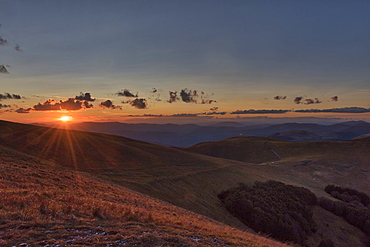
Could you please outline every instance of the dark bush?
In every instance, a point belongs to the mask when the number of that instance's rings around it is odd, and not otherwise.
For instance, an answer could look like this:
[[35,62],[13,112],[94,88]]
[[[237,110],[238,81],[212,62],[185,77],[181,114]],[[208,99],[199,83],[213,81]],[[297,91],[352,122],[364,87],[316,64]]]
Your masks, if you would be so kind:
[[256,231],[265,232],[278,239],[285,241],[291,241],[302,244],[308,236],[316,230],[316,226],[312,218],[312,206],[318,203],[317,197],[307,189],[290,185],[275,181],[260,182],[256,181],[252,187],[242,184],[235,188],[230,189],[219,194],[218,197],[225,205],[229,212],[236,216],[244,223]]
[[370,212],[369,208],[364,206],[368,201],[368,196],[365,194],[352,189],[343,188],[338,186],[330,185],[325,187],[325,191],[334,197],[342,201],[332,201],[327,198],[320,198],[319,201],[320,206],[327,210],[332,212],[337,215],[343,217],[350,224],[359,228],[368,235],[370,235]]
[[337,186],[330,184],[332,185],[328,185],[325,187],[325,191],[332,196],[343,201],[348,202],[357,201],[365,206],[369,205],[370,203],[370,197],[366,194],[362,192],[360,192],[354,189],[347,188],[343,188],[339,186]]

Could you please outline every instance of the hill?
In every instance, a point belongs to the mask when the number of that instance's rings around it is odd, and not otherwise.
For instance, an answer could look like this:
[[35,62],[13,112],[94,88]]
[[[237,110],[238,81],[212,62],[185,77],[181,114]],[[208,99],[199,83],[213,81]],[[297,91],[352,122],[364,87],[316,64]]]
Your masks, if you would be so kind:
[[[131,124],[115,122],[105,122],[101,123],[95,122],[89,122],[70,124],[70,129],[108,134],[126,137],[164,146],[187,147],[201,142],[212,141],[216,141],[237,136],[253,136],[270,137],[283,140],[300,141],[338,141],[349,140],[361,135],[370,133],[370,124],[362,121],[352,121],[329,125],[297,123],[290,123],[267,125],[266,124],[252,125],[248,126],[237,122],[220,122],[204,126],[193,124]],[[302,135],[303,131],[309,134]],[[308,139],[306,135],[310,135]]]
[[286,246],[286,245],[230,227],[208,218],[124,188],[108,182],[100,181],[87,173],[81,173],[9,148],[0,146],[0,169],[1,173],[0,194],[1,198],[0,205],[0,246],[151,246]]
[[[365,141],[351,142],[297,143],[275,140],[270,138],[252,137],[231,138],[220,142],[220,148],[240,153],[240,160],[231,160],[232,156],[219,158],[196,153],[189,148],[184,150],[160,146],[122,137],[60,129],[52,129],[5,122],[1,122],[0,135],[0,144],[24,154],[47,160],[56,167],[61,167],[80,172],[84,172],[97,179],[128,188],[155,197],[186,209],[241,229],[249,229],[237,219],[228,213],[217,198],[217,194],[240,183],[253,184],[255,180],[264,181],[271,179],[308,188],[318,196],[325,196],[324,188],[329,182],[348,187],[352,187],[368,193],[369,169],[368,149],[370,144]],[[360,230],[352,227],[324,210],[316,208],[314,216],[320,223],[318,234],[312,237],[308,246],[317,246],[324,234],[336,239],[336,246],[346,246],[350,243],[356,246],[366,246],[367,237],[362,234]],[[271,164],[279,159],[273,151],[280,155],[281,161]],[[323,219],[331,221],[329,230],[327,224]],[[220,151],[210,149],[215,155]],[[226,143],[230,148],[226,148]]]

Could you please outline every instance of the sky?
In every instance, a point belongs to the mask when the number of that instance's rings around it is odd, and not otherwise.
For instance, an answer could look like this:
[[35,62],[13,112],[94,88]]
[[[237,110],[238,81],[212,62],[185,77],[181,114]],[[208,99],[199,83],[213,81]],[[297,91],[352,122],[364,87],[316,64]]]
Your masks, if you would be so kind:
[[179,123],[217,121],[266,121],[335,122],[355,120],[370,120],[370,1],[325,1],[207,0],[108,0],[104,1],[86,0],[0,0],[0,119],[26,123],[58,121],[62,116],[71,116],[73,121],[168,122]]

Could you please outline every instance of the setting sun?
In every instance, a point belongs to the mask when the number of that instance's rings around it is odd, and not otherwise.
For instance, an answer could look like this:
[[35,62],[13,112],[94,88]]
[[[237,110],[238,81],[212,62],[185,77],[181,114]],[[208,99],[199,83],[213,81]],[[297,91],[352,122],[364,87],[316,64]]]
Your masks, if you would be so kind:
[[61,116],[63,117],[59,118],[60,121],[67,122],[71,120],[73,118],[69,116]]

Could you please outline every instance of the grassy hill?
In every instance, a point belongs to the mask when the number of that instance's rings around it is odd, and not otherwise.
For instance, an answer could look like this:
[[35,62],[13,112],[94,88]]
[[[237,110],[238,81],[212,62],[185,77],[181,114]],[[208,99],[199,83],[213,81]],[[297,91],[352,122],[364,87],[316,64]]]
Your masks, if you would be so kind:
[[[69,169],[75,172],[83,172],[96,179],[108,182],[112,185],[119,185],[168,202],[194,212],[238,228],[248,230],[239,220],[229,214],[218,199],[217,194],[240,183],[253,184],[255,180],[265,181],[271,179],[308,188],[318,196],[326,196],[323,188],[330,182],[346,187],[351,187],[369,193],[368,183],[369,179],[369,143],[365,141],[314,143],[294,143],[267,138],[253,137],[232,138],[217,142],[218,147],[213,149],[213,143],[198,144],[210,152],[206,155],[195,153],[197,145],[185,150],[164,147],[121,137],[59,129],[52,129],[4,122],[0,122],[0,144],[17,152],[48,161],[50,167]],[[310,241],[310,246],[317,246],[322,236],[327,234],[336,239],[336,246],[347,246],[349,242],[355,246],[366,246],[367,237],[359,230],[327,212],[317,208],[313,217],[319,220],[319,232]],[[281,160],[276,163],[278,157],[271,150],[279,154]],[[212,157],[208,155],[216,155],[222,157]]]
[[113,184],[100,181],[86,173],[78,172],[38,158],[4,147],[0,147],[0,169],[1,173],[0,194],[0,246],[101,246],[287,246],[275,241],[236,229],[205,217]]

